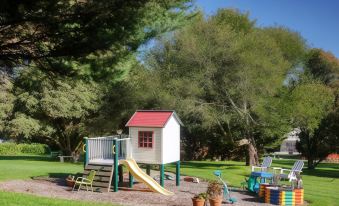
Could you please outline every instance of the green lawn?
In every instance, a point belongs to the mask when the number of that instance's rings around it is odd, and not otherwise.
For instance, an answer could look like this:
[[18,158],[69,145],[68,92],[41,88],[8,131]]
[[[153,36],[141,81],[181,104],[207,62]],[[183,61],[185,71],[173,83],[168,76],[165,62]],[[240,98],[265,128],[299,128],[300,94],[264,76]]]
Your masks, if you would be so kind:
[[[56,177],[67,176],[68,174],[72,174],[82,172],[83,166],[80,162],[79,164],[65,163],[61,163],[57,161],[50,161],[49,157],[33,156],[0,156],[0,181],[10,180],[15,179],[28,179],[33,178],[39,176],[49,176]],[[44,205],[53,206],[108,206],[108,205],[112,206],[112,204],[95,203],[88,202],[74,201],[50,198],[40,197],[35,196],[31,195],[21,194],[10,192],[6,192],[0,191],[0,205],[13,206],[23,206],[21,205],[30,206]]]
[[[339,197],[338,193],[339,187],[339,164],[330,164],[322,163],[314,170],[310,170],[304,169],[302,174],[305,193],[305,199],[313,206],[319,206],[328,205],[330,206],[339,205]],[[250,167],[246,167],[243,162],[228,161],[224,162],[195,161],[181,162],[181,173],[184,175],[196,176],[208,180],[214,180],[215,178],[213,171],[218,169],[222,171],[222,176],[231,186],[240,187],[240,182],[243,182],[245,177],[249,176],[250,172]],[[291,168],[295,160],[273,160],[273,166],[287,168]],[[174,164],[166,168],[171,171],[175,170]]]
[[[72,173],[82,172],[82,164],[62,163],[55,161],[51,161],[46,157],[31,157],[27,156],[19,157],[8,157],[0,156],[0,181],[15,179],[29,179],[38,176],[65,176]],[[320,164],[316,170],[310,170],[304,169],[303,176],[303,180],[305,191],[305,199],[313,205],[339,205],[339,198],[338,194],[339,182],[339,164]],[[244,177],[249,175],[250,171],[249,167],[244,166],[243,162],[228,161],[224,162],[194,161],[182,162],[181,167],[181,173],[187,175],[194,176],[209,180],[215,179],[213,171],[217,169],[222,171],[223,178],[232,185],[239,187],[241,182],[244,181]],[[86,204],[81,202],[38,197],[29,195],[17,195],[16,193],[0,192],[0,205],[56,205],[60,206],[69,205],[88,205],[101,206],[106,204],[90,203]],[[272,165],[287,168],[291,168],[294,162],[293,160],[274,160]],[[165,167],[169,170],[174,171],[174,165]]]
[[99,204],[92,202],[86,202],[69,200],[55,199],[51,198],[39,197],[36,196],[17,193],[7,192],[0,192],[0,205],[9,206],[35,206],[39,205],[50,206],[113,206],[110,204]]
[[82,172],[83,166],[80,162],[79,164],[65,163],[61,163],[57,161],[50,161],[50,158],[41,156],[0,156],[0,181],[14,179],[27,179],[38,176],[50,176],[54,177],[63,176],[67,176],[68,174]]

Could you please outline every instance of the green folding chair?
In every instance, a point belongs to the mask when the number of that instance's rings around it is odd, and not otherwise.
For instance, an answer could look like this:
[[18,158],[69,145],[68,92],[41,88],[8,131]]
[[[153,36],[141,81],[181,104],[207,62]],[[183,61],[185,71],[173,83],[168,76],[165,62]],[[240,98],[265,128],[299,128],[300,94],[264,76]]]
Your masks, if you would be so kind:
[[78,191],[80,190],[82,185],[85,185],[86,187],[87,192],[88,190],[88,186],[90,186],[93,193],[93,189],[92,185],[94,178],[96,174],[96,171],[95,170],[91,170],[87,177],[87,178],[82,177],[78,177],[76,180],[74,185],[72,191],[74,191],[76,187],[76,185],[79,185],[78,190]]

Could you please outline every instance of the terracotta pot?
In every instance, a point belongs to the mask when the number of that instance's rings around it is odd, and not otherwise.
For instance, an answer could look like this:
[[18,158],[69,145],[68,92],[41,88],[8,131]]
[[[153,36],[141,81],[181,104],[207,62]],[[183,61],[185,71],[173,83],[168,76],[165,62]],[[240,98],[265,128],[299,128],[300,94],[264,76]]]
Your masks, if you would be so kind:
[[192,197],[193,206],[204,206],[205,204],[205,199],[193,198]]
[[75,181],[70,179],[66,179],[66,185],[70,187],[73,187],[75,183]]
[[210,206],[221,206],[222,202],[222,198],[221,197],[217,197],[219,198],[209,199]]

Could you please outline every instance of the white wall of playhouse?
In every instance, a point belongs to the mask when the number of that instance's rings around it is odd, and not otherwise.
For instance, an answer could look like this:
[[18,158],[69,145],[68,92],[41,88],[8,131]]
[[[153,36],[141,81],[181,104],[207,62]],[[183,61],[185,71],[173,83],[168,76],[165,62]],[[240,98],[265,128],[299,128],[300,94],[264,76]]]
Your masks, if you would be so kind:
[[162,130],[162,164],[165,164],[178,161],[180,160],[180,125],[173,115],[172,115],[168,121],[166,125]]
[[[162,143],[161,142],[162,132],[162,128],[155,128],[149,127],[151,128],[143,127],[129,127],[129,132],[131,140],[132,150],[132,156],[135,160],[135,161],[139,163],[156,164],[161,164],[161,153],[162,155],[161,147]],[[154,146],[151,148],[143,148],[139,147],[138,142],[138,135],[139,131],[152,131],[153,133],[154,143],[153,141]]]

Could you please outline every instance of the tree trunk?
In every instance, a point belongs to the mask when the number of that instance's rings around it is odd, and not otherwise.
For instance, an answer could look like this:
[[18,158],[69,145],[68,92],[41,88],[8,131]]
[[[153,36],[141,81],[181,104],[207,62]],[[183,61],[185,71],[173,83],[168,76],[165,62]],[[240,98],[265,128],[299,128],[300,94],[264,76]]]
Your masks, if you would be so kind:
[[307,145],[306,146],[307,149],[306,154],[308,161],[308,169],[314,169],[314,159],[313,152],[314,152],[312,148],[312,140],[309,133],[305,129],[304,134],[305,136],[307,141],[306,142]]
[[247,151],[245,153],[245,165],[248,166],[250,165],[249,157],[248,153],[249,153],[247,148]]
[[73,151],[72,150],[70,136],[66,135],[68,136],[65,135],[67,147],[66,151],[67,153],[67,155],[71,155]]
[[248,164],[247,163],[246,161],[246,165],[250,165],[250,166],[255,165],[259,165],[259,163],[258,154],[256,149],[251,141],[250,141],[248,145]]
[[315,168],[314,165],[314,160],[312,156],[310,154],[308,157],[308,169],[314,169]]
[[245,116],[246,128],[245,132],[247,136],[248,144],[248,162],[246,162],[246,165],[250,165],[251,166],[255,165],[259,165],[259,162],[257,150],[254,138],[253,138],[250,124],[251,118],[250,120],[250,115],[248,109],[248,105],[246,101],[243,104],[243,109]]

